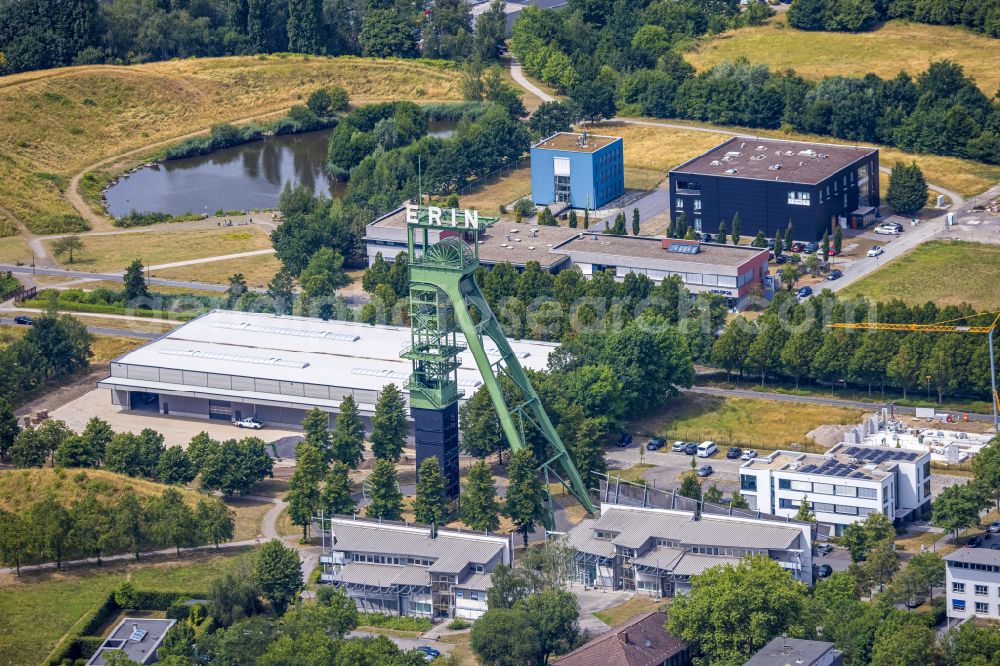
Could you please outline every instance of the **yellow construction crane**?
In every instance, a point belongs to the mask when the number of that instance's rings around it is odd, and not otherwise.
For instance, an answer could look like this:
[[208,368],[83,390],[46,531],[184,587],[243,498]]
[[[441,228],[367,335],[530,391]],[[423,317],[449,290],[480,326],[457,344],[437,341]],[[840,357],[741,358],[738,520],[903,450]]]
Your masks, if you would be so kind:
[[[998,433],[998,410],[1000,410],[1000,395],[998,395],[994,352],[993,335],[1000,322],[1000,311],[977,313],[973,315],[931,324],[901,324],[868,322],[860,323],[839,323],[827,324],[832,328],[934,333],[961,333],[986,334],[988,339],[993,402],[993,415],[994,431]],[[985,326],[955,325],[953,322],[970,320],[984,315],[989,315],[994,317],[991,323]]]

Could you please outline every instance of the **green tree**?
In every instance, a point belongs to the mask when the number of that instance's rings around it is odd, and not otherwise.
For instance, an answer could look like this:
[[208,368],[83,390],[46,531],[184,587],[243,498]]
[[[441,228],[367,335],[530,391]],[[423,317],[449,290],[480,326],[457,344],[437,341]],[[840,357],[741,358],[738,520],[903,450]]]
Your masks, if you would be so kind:
[[833,239],[833,246],[834,254],[838,256],[841,254],[842,248],[843,236],[841,227],[837,225],[834,232]]
[[248,287],[245,276],[241,273],[235,273],[227,279],[227,288],[225,293],[227,308],[233,309],[242,296],[248,291]]
[[294,301],[294,278],[284,266],[277,271],[267,286],[267,295],[272,299],[274,309],[277,314],[282,314],[287,315],[292,313]]
[[50,313],[37,318],[34,324],[24,337],[25,341],[35,346],[43,363],[46,377],[62,377],[87,367],[90,359],[93,355],[90,347],[91,337],[86,328],[78,319],[68,315],[55,316]]
[[888,623],[879,628],[872,649],[871,666],[934,666],[938,663],[938,651],[933,630],[915,621],[898,626]]
[[700,481],[694,471],[687,471],[682,474],[681,484],[678,490],[678,495],[699,501],[702,497],[702,493]]
[[947,632],[942,640],[945,651],[945,663],[957,666],[983,666],[1000,662],[1000,634],[992,627],[981,626],[973,622],[966,622]]
[[854,562],[859,562],[865,559],[872,548],[883,542],[892,540],[895,535],[895,529],[891,521],[883,514],[879,512],[871,513],[862,521],[852,523],[845,527],[841,540],[841,545],[848,549]]
[[816,522],[816,517],[809,503],[804,496],[802,499],[797,513],[794,519],[805,522]]
[[72,436],[63,440],[59,445],[53,456],[54,465],[65,467],[96,467],[98,463],[96,456],[86,447],[86,443],[81,436]]
[[[317,408],[313,408],[307,412],[301,424],[304,432],[304,441],[311,445],[321,454],[325,462],[336,457],[332,452],[331,437],[329,430],[329,417],[327,413]],[[354,405],[352,396],[347,396],[345,400],[350,399]]]
[[15,441],[20,430],[17,420],[10,402],[4,397],[0,396],[0,458],[5,458],[8,454]]
[[332,297],[337,290],[350,284],[352,280],[343,270],[344,258],[339,251],[328,247],[323,247],[314,252],[300,275],[299,282],[304,292],[312,298]]
[[584,209],[583,228],[585,230],[589,230],[589,206]]
[[107,446],[111,441],[114,435],[114,432],[108,423],[97,417],[92,417],[88,422],[80,436],[84,441],[86,447],[95,457],[98,461],[103,460]]
[[398,486],[395,465],[392,459],[380,458],[376,460],[372,473],[368,479],[369,492],[370,500],[365,512],[368,517],[390,520],[400,520],[402,516],[402,494]]
[[972,458],[972,468],[975,478],[980,485],[994,494],[997,508],[1000,509],[1000,436],[996,436]]
[[782,231],[779,229],[776,233],[773,252],[775,258],[780,257],[783,252],[784,241],[783,240]]
[[26,428],[18,433],[10,450],[11,460],[16,467],[43,467],[48,457],[49,453],[45,443],[39,436],[36,429]]
[[479,460],[470,467],[466,481],[466,485],[461,500],[461,519],[470,529],[486,531],[496,531],[499,526],[499,516],[500,508],[496,495],[496,490],[489,464],[483,460]]
[[100,502],[95,494],[89,494],[80,500],[74,503],[70,510],[72,527],[69,539],[73,550],[79,552],[85,556],[96,558],[98,566],[102,565],[101,558],[102,553],[113,551],[118,544],[115,543],[110,514],[107,507]]
[[287,25],[288,39],[288,51],[296,53],[321,54],[321,44],[323,40],[323,4],[318,0],[289,0]]
[[740,240],[740,223],[739,216],[738,212],[734,214],[732,222],[732,232],[731,236],[734,245],[738,245]]
[[526,548],[528,543],[528,536],[543,519],[545,510],[543,502],[543,490],[537,473],[534,455],[530,449],[522,448],[511,456],[508,472],[509,481],[505,499],[504,514],[511,518],[517,531],[521,533]]
[[582,119],[592,122],[596,122],[605,118],[613,118],[616,112],[615,92],[613,88],[603,81],[592,79],[583,79],[576,84],[570,92],[570,96],[579,108]]
[[903,391],[903,398],[906,399],[908,390],[919,381],[921,372],[921,364],[919,355],[908,342],[904,342],[886,366],[886,372]]
[[200,535],[193,510],[185,502],[179,491],[173,488],[169,488],[163,492],[162,496],[151,501],[149,511],[152,519],[151,524],[151,530],[155,539],[159,543],[175,547],[178,557],[181,548],[195,545]]
[[61,569],[61,562],[70,542],[69,538],[72,527],[72,518],[69,512],[52,496],[31,505],[27,511],[27,520],[31,527],[32,534],[35,547],[45,558],[56,562],[57,571]]
[[746,509],[750,508],[749,504],[745,498],[742,495],[738,489],[733,491],[730,506],[735,509],[739,508]]
[[979,513],[983,506],[983,494],[974,481],[969,483],[954,485],[944,488],[932,504],[932,524],[952,532],[956,540],[961,530],[977,525],[979,521]]
[[720,505],[723,498],[723,493],[713,482],[705,492],[703,496],[704,502],[711,504]]
[[112,471],[136,477],[155,478],[160,458],[165,450],[163,443],[164,439],[163,435],[149,428],[145,428],[137,435],[129,432],[116,434],[106,448],[105,457],[105,467]]
[[372,450],[376,458],[383,458],[395,462],[402,453],[406,441],[407,429],[404,397],[395,384],[389,382],[379,393],[372,419],[372,430],[371,434]]
[[369,57],[411,57],[417,54],[417,43],[414,22],[406,12],[397,8],[371,9],[364,15],[358,40],[362,55]]
[[416,522],[431,525],[442,525],[446,522],[447,512],[447,500],[445,492],[445,479],[441,471],[437,456],[430,456],[422,461],[419,467],[416,488],[416,496],[413,507]]
[[83,249],[83,242],[77,234],[71,234],[56,239],[52,244],[52,250],[58,257],[68,253],[68,263],[73,265],[74,259],[74,252]]
[[320,507],[320,492],[319,483],[326,472],[326,465],[321,452],[305,439],[296,446],[296,463],[295,470],[289,482],[288,491],[286,498],[290,518],[293,524],[301,526],[303,531],[302,542],[308,540],[308,528]]
[[780,358],[782,366],[785,372],[793,377],[795,381],[795,387],[798,388],[801,376],[807,375],[812,364],[816,347],[815,340],[816,336],[809,329],[801,329],[794,332],[790,335],[782,348]]
[[820,247],[820,252],[822,257],[822,261],[825,262],[827,261],[829,256],[830,242],[830,238],[829,231],[824,231]]
[[302,572],[298,552],[292,548],[286,547],[279,539],[272,539],[264,544],[257,553],[254,564],[254,578],[262,596],[267,600],[278,615],[283,614],[289,603],[295,600],[303,586]]
[[571,210],[568,217],[568,224],[569,228],[577,229],[578,225],[578,217],[575,210]]
[[717,235],[717,242],[721,244],[726,244],[727,240],[727,228],[725,220],[719,220],[719,229]]
[[898,570],[900,565],[899,554],[892,539],[887,539],[875,544],[868,552],[866,561],[862,565],[866,578],[873,583],[878,583],[880,593],[884,588],[885,583],[889,581]]
[[519,609],[491,608],[474,624],[470,638],[470,644],[475,655],[484,666],[522,666],[526,664],[538,663],[537,658],[541,645],[541,639],[528,614]]
[[767,240],[762,230],[758,232],[754,239],[751,243],[751,247],[760,248],[767,248]]
[[551,655],[565,653],[572,649],[576,643],[579,630],[578,624],[579,606],[573,593],[562,589],[546,589],[529,596],[517,603],[516,609],[524,612],[529,621],[530,626],[534,627],[538,635],[537,664],[547,664]]
[[146,511],[141,501],[131,492],[122,497],[112,512],[112,528],[116,539],[126,550],[134,555],[136,561],[139,561],[141,552],[149,540]]
[[890,175],[886,201],[896,214],[907,216],[914,214],[926,205],[928,194],[928,187],[921,170],[914,161],[909,166],[900,161],[897,161],[894,166]]
[[637,208],[633,208],[631,227],[632,233],[634,236],[638,236],[640,232],[640,216],[639,212]]
[[200,498],[195,510],[196,521],[203,540],[214,545],[218,548],[220,543],[234,539],[235,513],[231,510],[218,498]]
[[163,451],[157,464],[156,477],[160,482],[170,485],[185,485],[193,481],[197,474],[197,470],[185,451],[179,446],[172,446]]
[[30,562],[34,549],[32,535],[32,527],[27,517],[15,513],[0,509],[0,562],[15,569],[16,575],[20,576],[20,566]]
[[144,267],[140,259],[134,259],[126,269],[123,277],[124,291],[124,297],[126,304],[134,307],[133,303],[140,299],[148,298],[149,295],[144,271]]
[[325,483],[321,493],[320,504],[326,515],[333,515],[340,514],[349,515],[354,513],[356,505],[351,496],[352,492],[352,486],[349,474],[349,468],[345,463],[337,461],[333,464],[325,479]]
[[807,637],[812,629],[807,625],[809,600],[806,586],[792,579],[780,565],[765,556],[752,555],[735,564],[714,567],[692,577],[690,592],[675,598],[671,607],[667,627],[670,632],[693,644],[708,664],[739,664],[744,662],[773,638],[783,633],[793,637]]

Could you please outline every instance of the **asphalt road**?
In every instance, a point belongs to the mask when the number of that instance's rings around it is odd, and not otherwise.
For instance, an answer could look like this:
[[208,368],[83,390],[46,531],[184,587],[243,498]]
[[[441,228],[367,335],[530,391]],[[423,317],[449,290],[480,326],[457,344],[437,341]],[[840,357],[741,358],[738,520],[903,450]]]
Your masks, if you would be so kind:
[[[162,333],[146,332],[107,327],[92,326],[88,326],[87,331],[92,334],[99,335],[126,337],[145,339],[155,339],[162,336]],[[15,325],[14,318],[4,317],[0,317],[0,324],[7,325]]]

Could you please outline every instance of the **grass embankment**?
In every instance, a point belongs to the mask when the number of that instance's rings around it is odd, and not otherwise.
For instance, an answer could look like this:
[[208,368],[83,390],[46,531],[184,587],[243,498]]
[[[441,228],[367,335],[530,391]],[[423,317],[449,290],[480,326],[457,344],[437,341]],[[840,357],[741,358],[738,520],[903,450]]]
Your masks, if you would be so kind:
[[637,432],[654,432],[673,440],[697,441],[714,440],[720,447],[732,445],[762,449],[771,449],[799,444],[804,450],[810,447],[805,435],[818,426],[826,424],[858,424],[864,412],[860,409],[854,409],[745,398],[721,398],[686,393],[659,412],[632,425]]
[[[75,252],[72,266],[75,270],[110,271],[123,271],[133,259],[140,259],[146,267],[200,258],[233,254],[270,248],[271,244],[267,233],[259,227],[247,225],[243,227],[153,231],[82,237],[83,248]],[[51,250],[54,241],[45,241]]]
[[179,560],[173,557],[153,558],[143,562],[108,562],[103,568],[91,567],[75,569],[64,572],[24,573],[19,580],[11,575],[0,577],[0,617],[4,617],[4,631],[0,633],[0,663],[23,665],[40,664],[60,640],[86,612],[98,604],[126,578],[138,589],[146,591],[207,591],[213,581],[231,571],[238,561],[240,552],[235,549],[218,553],[187,554]]
[[[180,60],[132,66],[82,66],[11,75],[0,81],[0,115],[4,120],[4,131],[0,136],[0,203],[37,233],[53,233],[83,227],[82,220],[62,195],[72,176],[105,158],[206,129],[213,123],[230,122],[280,111],[304,102],[309,93],[321,86],[341,85],[349,92],[352,102],[395,99],[434,100],[459,100],[459,70],[450,65],[418,61],[369,59],[348,57],[334,58],[282,54],[276,55]],[[90,188],[101,185],[100,173]]]
[[626,621],[637,615],[647,613],[659,609],[667,604],[662,600],[657,600],[647,596],[637,594],[622,604],[600,611],[594,612],[593,615],[609,626],[613,627]]
[[799,74],[812,80],[828,76],[862,76],[870,72],[889,79],[903,69],[914,76],[925,70],[932,61],[947,59],[961,64],[967,75],[972,75],[986,96],[992,96],[1000,85],[1000,50],[995,39],[957,27],[939,26],[891,20],[875,31],[857,33],[800,31],[787,26],[785,14],[780,14],[764,25],[729,31],[703,39],[693,51],[685,54],[685,58],[700,71],[711,67],[722,61],[745,57],[752,63],[765,63],[773,70],[793,69]]
[[994,310],[1000,307],[1000,295],[997,291],[996,279],[1000,272],[1000,247],[964,241],[951,241],[933,240],[925,243],[864,277],[841,291],[843,297],[863,295],[874,301],[886,301],[895,297],[913,305],[933,301],[939,306],[954,305],[966,302],[978,310]]
[[266,287],[282,265],[274,254],[253,256],[152,271],[151,276],[159,278],[191,281],[216,284],[226,284],[231,276],[237,273],[242,273],[250,287]]
[[[597,123],[591,131],[625,138],[624,161],[626,169],[633,167],[666,171],[724,141],[729,135],[694,130],[609,123]],[[929,155],[920,155],[882,146],[874,146],[880,148],[880,165],[890,167],[898,160],[908,163],[914,161],[919,165],[927,181],[955,191],[964,196],[973,196],[986,190],[1000,180],[1000,167],[958,158]],[[857,145],[857,143],[825,136],[756,128],[726,127],[686,120],[652,119],[651,122],[675,123],[727,130],[737,134],[845,145]]]

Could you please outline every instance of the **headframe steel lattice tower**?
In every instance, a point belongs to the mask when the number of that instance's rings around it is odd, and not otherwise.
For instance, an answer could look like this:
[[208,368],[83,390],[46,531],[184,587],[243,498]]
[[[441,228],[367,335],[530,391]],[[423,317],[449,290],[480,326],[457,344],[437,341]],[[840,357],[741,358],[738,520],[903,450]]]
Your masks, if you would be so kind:
[[[411,343],[400,355],[412,361],[412,373],[407,382],[416,436],[417,465],[432,454],[439,457],[449,497],[457,497],[459,489],[458,460],[458,400],[463,394],[458,383],[459,353],[471,351],[512,450],[527,447],[526,432],[537,430],[545,444],[545,453],[539,467],[548,488],[552,475],[568,489],[591,514],[595,509],[583,481],[473,276],[479,265],[478,249],[480,230],[497,222],[495,218],[478,217],[472,212],[409,207],[407,213],[410,293]],[[524,400],[515,405],[508,405],[501,389],[500,376],[507,375],[518,388]],[[495,346],[500,358],[492,362],[483,343],[487,337]],[[545,527],[552,529],[551,497]],[[436,231],[439,239],[431,243],[431,233]]]

